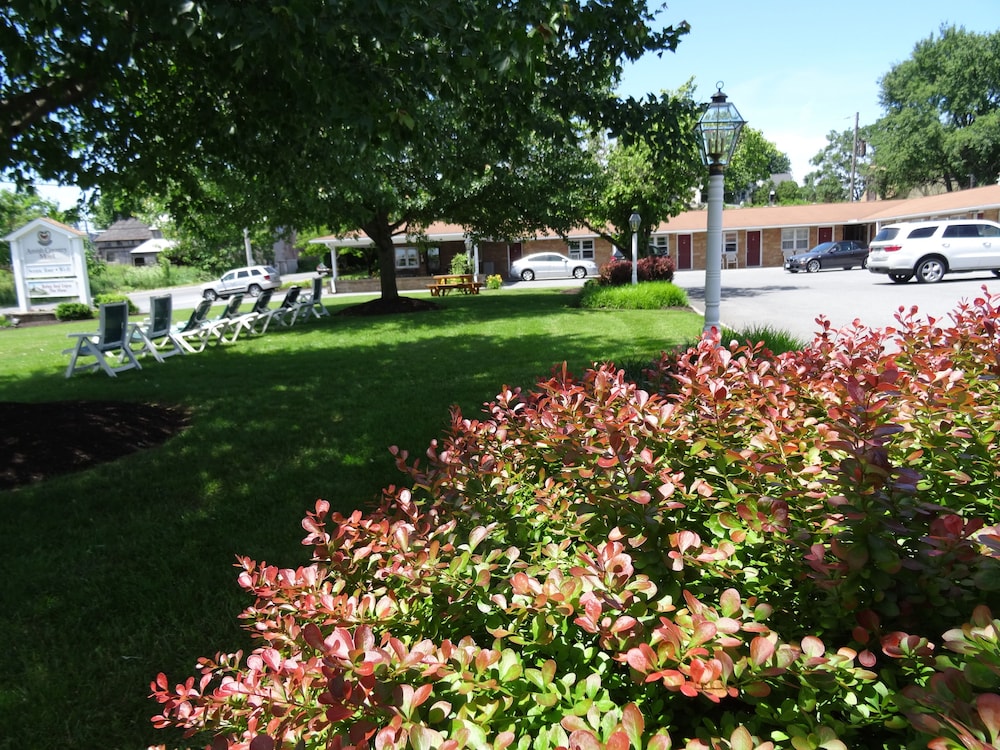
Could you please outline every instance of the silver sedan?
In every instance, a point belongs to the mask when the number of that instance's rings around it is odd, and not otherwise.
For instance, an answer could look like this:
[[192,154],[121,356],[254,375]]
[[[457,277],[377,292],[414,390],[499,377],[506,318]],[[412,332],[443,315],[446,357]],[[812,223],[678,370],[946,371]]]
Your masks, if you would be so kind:
[[582,279],[588,276],[597,276],[599,272],[597,265],[592,260],[573,259],[558,253],[545,252],[525,256],[512,263],[510,270],[511,278],[526,281],[549,278],[571,278]]

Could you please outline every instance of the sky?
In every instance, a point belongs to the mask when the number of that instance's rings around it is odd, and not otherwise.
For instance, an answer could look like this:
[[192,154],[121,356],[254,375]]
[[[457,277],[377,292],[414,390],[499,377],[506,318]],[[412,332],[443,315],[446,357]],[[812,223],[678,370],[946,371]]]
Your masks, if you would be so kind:
[[[963,27],[968,31],[983,34],[1000,31],[1000,0],[839,0],[825,3],[814,0],[670,0],[658,16],[659,23],[672,25],[686,20],[692,29],[681,41],[676,52],[657,57],[651,54],[626,68],[619,94],[638,98],[677,88],[693,78],[698,101],[708,101],[721,80],[724,92],[749,124],[790,157],[794,179],[801,184],[806,174],[815,169],[808,161],[826,146],[828,132],[853,129],[856,115],[861,125],[872,124],[881,116],[878,80],[895,65],[911,57],[915,43],[937,35],[942,25]],[[63,209],[73,206],[79,194],[74,187],[40,186],[40,194],[58,201]],[[659,0],[650,0],[650,8],[657,7]]]
[[813,0],[666,0],[667,7],[657,16],[660,23],[671,26],[686,20],[692,28],[673,53],[646,57],[626,69],[619,94],[638,97],[676,89],[693,77],[696,100],[708,102],[719,80],[724,83],[723,91],[748,123],[791,159],[793,178],[799,183],[815,168],[808,162],[827,145],[827,133],[854,129],[856,115],[861,125],[872,124],[884,114],[879,104],[879,79],[897,64],[910,58],[917,42],[937,35],[942,25],[964,27],[967,31],[986,35],[1000,30],[1000,0],[839,0],[830,3]]

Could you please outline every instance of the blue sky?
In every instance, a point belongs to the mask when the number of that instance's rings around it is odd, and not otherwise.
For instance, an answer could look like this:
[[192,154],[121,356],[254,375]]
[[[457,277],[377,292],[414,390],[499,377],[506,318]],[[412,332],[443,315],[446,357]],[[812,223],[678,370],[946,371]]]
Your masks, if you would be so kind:
[[670,0],[657,18],[670,26],[686,19],[692,28],[673,53],[644,58],[627,69],[619,93],[635,96],[675,89],[693,77],[698,101],[708,101],[720,79],[724,84],[723,90],[747,122],[790,157],[794,177],[799,183],[813,168],[808,161],[826,145],[828,132],[853,129],[856,112],[862,125],[874,123],[881,115],[878,80],[898,63],[910,58],[917,42],[937,34],[942,25],[964,27],[967,31],[984,34],[1000,31],[1000,0],[845,0],[823,3],[812,0]]

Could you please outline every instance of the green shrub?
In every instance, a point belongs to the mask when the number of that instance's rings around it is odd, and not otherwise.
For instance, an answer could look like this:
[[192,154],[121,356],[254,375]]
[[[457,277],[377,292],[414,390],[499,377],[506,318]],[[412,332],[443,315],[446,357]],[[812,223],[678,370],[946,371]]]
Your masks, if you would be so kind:
[[503,280],[501,275],[497,274],[494,274],[487,276],[486,283],[487,288],[491,290],[496,290],[502,288]]
[[83,303],[75,302],[65,302],[58,305],[55,312],[56,318],[61,321],[82,320],[94,318],[94,310],[89,306]]
[[672,283],[662,282],[645,282],[641,284],[620,286],[607,286],[589,282],[584,285],[579,298],[579,305],[584,308],[623,309],[661,309],[675,307],[688,307],[689,301],[685,291]]
[[471,262],[467,255],[463,253],[459,253],[452,258],[450,264],[450,274],[463,275],[471,273]]
[[758,343],[763,343],[764,347],[774,354],[800,350],[806,347],[805,343],[787,331],[766,325],[756,325],[740,331],[735,331],[728,329],[723,330],[722,340],[727,342],[735,339],[741,343],[748,344],[752,346]]
[[610,364],[575,378],[561,370],[531,393],[504,388],[479,420],[453,413],[450,432],[417,460],[393,448],[405,483],[388,488],[378,509],[343,516],[319,500],[303,522],[313,562],[285,568],[240,557],[239,583],[253,599],[242,618],[260,645],[248,656],[224,653],[200,662],[199,675],[177,684],[161,673],[151,685],[161,710],[154,725],[179,727],[222,748],[625,749],[918,748],[991,748],[1000,731],[1000,565],[1000,363],[999,297],[984,296],[953,312],[951,326],[900,314],[897,330],[828,329],[802,350],[774,356],[762,347],[706,339],[688,351],[665,354],[650,371],[652,391],[641,391]]
[[14,282],[13,272],[5,269],[0,269],[0,305],[5,306],[15,306],[18,302]]
[[105,293],[96,295],[94,298],[95,305],[108,304],[120,302],[127,302],[129,314],[134,315],[139,313],[139,309],[131,299],[127,295],[118,293]]

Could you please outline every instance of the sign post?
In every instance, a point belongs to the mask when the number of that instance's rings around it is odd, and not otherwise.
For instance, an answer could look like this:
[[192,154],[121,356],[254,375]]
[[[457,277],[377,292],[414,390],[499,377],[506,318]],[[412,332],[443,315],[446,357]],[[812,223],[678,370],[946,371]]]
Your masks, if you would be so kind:
[[33,305],[72,300],[93,306],[84,244],[85,234],[71,227],[47,218],[38,218],[3,238],[11,244],[11,258],[20,312],[31,312]]

